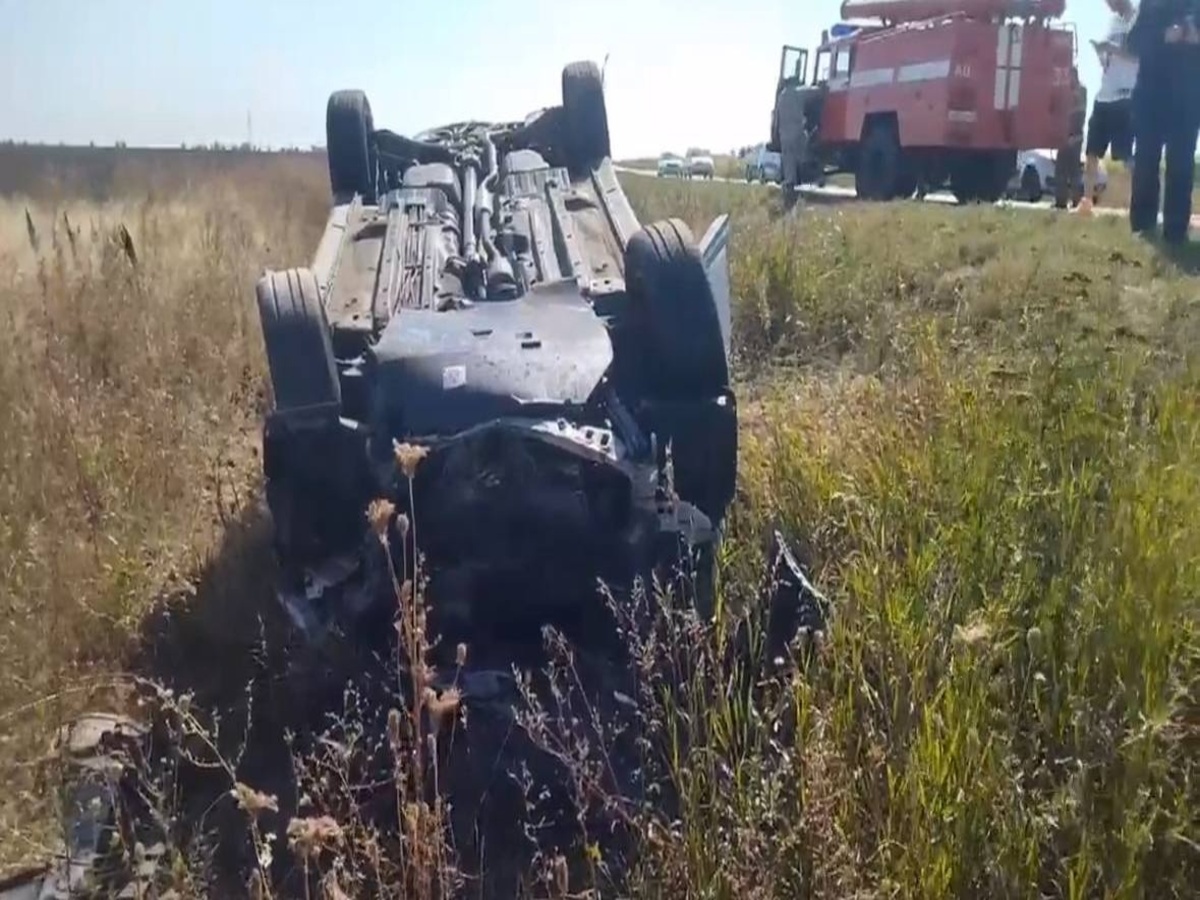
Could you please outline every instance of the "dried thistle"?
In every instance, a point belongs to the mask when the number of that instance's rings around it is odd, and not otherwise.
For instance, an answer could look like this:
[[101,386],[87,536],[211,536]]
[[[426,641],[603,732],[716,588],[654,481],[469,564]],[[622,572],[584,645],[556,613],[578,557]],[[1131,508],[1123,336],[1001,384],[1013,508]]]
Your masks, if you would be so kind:
[[247,887],[247,891],[248,897],[252,900],[263,900],[266,895],[266,891],[261,871],[255,869],[251,874],[248,880]]
[[456,663],[459,668],[465,667],[468,656],[468,649],[466,643],[458,643],[456,649]]
[[410,835],[420,834],[419,828],[422,822],[422,804],[411,802],[405,805],[403,812],[403,819],[406,831]]
[[394,455],[397,467],[409,480],[413,478],[417,468],[421,462],[428,454],[428,448],[408,443],[400,443],[393,441]]
[[452,716],[459,706],[461,701],[461,693],[455,688],[450,688],[439,695],[431,689],[427,689],[425,704],[429,712],[431,720],[435,730],[440,728],[447,719]]
[[238,781],[230,793],[236,801],[240,809],[255,817],[265,811],[278,812],[278,801],[275,796],[262,793]]
[[396,516],[395,524],[401,540],[402,541],[406,540],[410,529],[410,522],[408,517],[405,513],[401,513]]
[[1035,625],[1029,628],[1026,634],[1026,641],[1027,649],[1032,660],[1036,662],[1041,660],[1045,653],[1046,645],[1045,637],[1041,628]]
[[386,499],[380,498],[370,502],[367,512],[367,519],[371,530],[381,542],[386,542],[388,526],[395,511],[395,505]]
[[323,900],[350,900],[349,895],[345,893],[337,879],[337,873],[331,869],[322,879],[321,884],[321,893]]
[[344,834],[338,823],[330,815],[306,818],[292,818],[287,827],[288,846],[304,860],[314,859],[324,849],[335,847],[342,842]]
[[569,875],[567,862],[565,857],[557,854],[552,863],[553,896],[557,898],[566,898],[569,888]]
[[388,713],[387,724],[387,731],[390,748],[394,751],[400,750],[402,734],[401,730],[402,718],[400,711],[393,707]]
[[424,662],[417,660],[412,664],[411,671],[411,675],[413,683],[414,695],[424,700],[434,677],[435,673]]
[[991,636],[992,630],[986,622],[979,621],[969,625],[960,625],[955,627],[953,639],[956,644],[967,646],[974,646],[986,643]]

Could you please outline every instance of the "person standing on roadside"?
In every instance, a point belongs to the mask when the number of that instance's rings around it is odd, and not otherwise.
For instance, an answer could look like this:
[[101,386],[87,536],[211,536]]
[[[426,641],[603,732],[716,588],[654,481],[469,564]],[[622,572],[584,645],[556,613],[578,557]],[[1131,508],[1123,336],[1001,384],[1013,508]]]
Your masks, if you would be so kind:
[[1091,215],[1095,185],[1100,159],[1111,149],[1112,159],[1129,167],[1133,154],[1134,133],[1132,119],[1132,99],[1138,71],[1138,62],[1127,46],[1127,39],[1136,15],[1134,4],[1129,0],[1106,0],[1113,16],[1109,31],[1103,41],[1091,41],[1100,58],[1103,72],[1100,87],[1094,102],[1087,128],[1085,168],[1083,178],[1083,191],[1078,210],[1081,215]]
[[[1153,234],[1157,227],[1161,187],[1162,197],[1163,240],[1174,245],[1186,242],[1191,215],[1197,141],[1200,118],[1200,0],[1143,0],[1126,44],[1139,60],[1139,71],[1133,94],[1133,118],[1136,144],[1130,206],[1130,222],[1133,233]],[[1159,177],[1165,149],[1165,172]]]
[[1075,185],[1080,181],[1083,156],[1084,135],[1088,114],[1088,93],[1086,87],[1079,78],[1077,70],[1072,67],[1072,105],[1069,118],[1068,139],[1067,144],[1055,153],[1054,162],[1055,195],[1054,204],[1056,209],[1066,210],[1070,206]]

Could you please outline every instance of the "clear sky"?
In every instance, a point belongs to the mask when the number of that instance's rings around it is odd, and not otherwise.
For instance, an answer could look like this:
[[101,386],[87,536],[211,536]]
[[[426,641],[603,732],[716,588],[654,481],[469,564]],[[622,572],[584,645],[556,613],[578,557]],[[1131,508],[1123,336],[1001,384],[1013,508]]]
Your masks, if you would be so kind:
[[[766,139],[780,44],[810,44],[839,17],[840,0],[404,0],[0,0],[0,139],[75,143],[169,145],[246,141],[248,113],[254,142],[273,146],[323,144],[325,98],[335,88],[362,87],[371,99],[377,125],[406,133],[465,117],[510,119],[558,102],[560,66],[575,59],[608,59],[606,85],[614,155],[627,157],[702,146],[717,152]],[[1101,36],[1110,15],[1102,0],[1069,0],[1067,20],[1078,27],[1084,80],[1094,95],[1100,71],[1087,39]]]

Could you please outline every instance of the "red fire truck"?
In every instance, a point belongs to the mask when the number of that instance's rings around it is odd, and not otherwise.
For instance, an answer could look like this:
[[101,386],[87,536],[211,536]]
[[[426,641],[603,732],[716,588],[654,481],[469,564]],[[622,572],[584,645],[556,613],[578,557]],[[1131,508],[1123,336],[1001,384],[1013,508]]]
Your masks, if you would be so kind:
[[785,187],[820,180],[832,173],[853,172],[859,197],[884,201],[949,187],[961,202],[999,200],[1013,174],[1018,150],[1057,147],[1078,158],[1085,95],[1078,79],[1074,29],[1054,22],[1064,13],[1065,0],[844,0],[841,9],[842,23],[823,35],[810,71],[808,50],[787,45],[782,50],[769,148],[781,152]]

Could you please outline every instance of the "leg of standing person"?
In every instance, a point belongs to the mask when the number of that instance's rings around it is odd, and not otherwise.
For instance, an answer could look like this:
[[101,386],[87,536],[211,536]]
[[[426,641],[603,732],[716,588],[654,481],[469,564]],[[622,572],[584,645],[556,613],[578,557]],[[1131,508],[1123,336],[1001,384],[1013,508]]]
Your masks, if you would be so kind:
[[1164,181],[1163,186],[1163,237],[1166,242],[1179,244],[1186,241],[1191,217],[1195,170],[1195,156],[1197,144],[1197,127],[1186,119],[1173,124],[1167,137]]
[[1129,210],[1129,215],[1132,232],[1142,234],[1153,233],[1157,225],[1160,195],[1160,170],[1164,145],[1163,122],[1158,100],[1146,86],[1138,85],[1143,90],[1135,90],[1131,113],[1135,135],[1135,150]]
[[1114,163],[1120,163],[1126,171],[1128,177],[1132,180],[1135,146],[1133,121],[1132,112],[1132,102],[1129,98],[1120,101],[1115,105],[1114,126],[1111,143],[1111,155]]
[[1092,211],[1094,190],[1100,158],[1104,156],[1113,142],[1113,129],[1115,124],[1114,103],[1097,101],[1093,105],[1087,128],[1083,182],[1083,188],[1078,210],[1081,215],[1090,215]]

